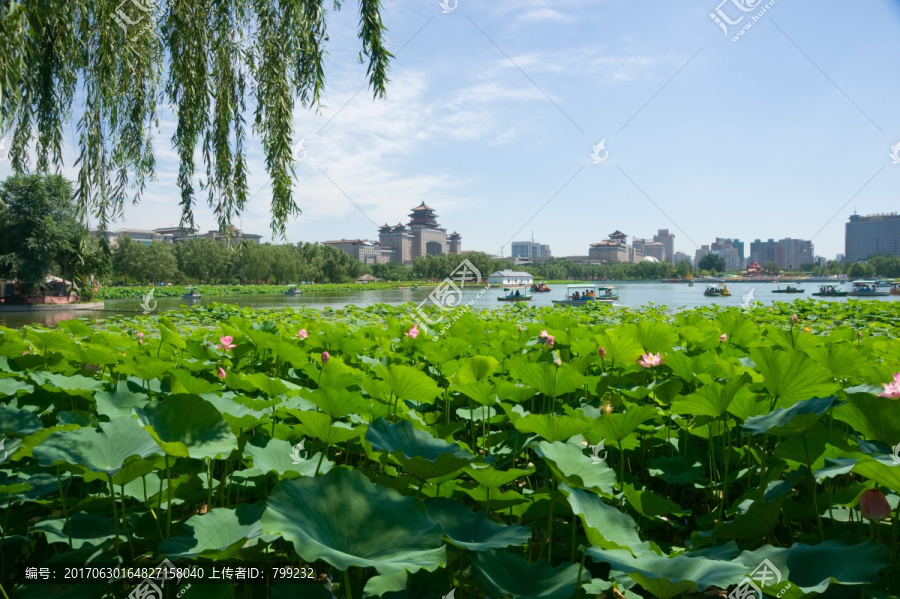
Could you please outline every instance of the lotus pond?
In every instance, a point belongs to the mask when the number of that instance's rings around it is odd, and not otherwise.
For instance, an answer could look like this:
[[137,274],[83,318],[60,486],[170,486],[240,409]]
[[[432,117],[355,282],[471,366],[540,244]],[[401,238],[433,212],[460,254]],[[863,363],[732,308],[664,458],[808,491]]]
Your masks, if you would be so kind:
[[438,339],[413,326],[412,306],[377,306],[336,310],[289,309],[253,310],[218,304],[148,316],[62,322],[55,328],[0,329],[0,579],[5,597],[139,597],[135,581],[98,584],[23,581],[26,566],[55,563],[92,566],[262,563],[311,568],[324,584],[194,584],[162,589],[172,597],[474,598],[673,597],[897,597],[900,477],[900,311],[888,303],[800,301],[749,310],[711,306],[672,313],[661,307],[628,310],[602,305],[571,309],[513,306],[506,310],[462,313]]

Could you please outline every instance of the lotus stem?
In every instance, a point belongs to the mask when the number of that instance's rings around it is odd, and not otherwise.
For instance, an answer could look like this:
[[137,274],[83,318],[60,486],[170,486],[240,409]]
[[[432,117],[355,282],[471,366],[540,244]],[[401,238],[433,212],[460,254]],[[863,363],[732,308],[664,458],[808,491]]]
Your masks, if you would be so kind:
[[118,513],[113,483],[112,482],[111,477],[107,476],[109,484],[110,494],[110,498],[112,503],[115,540],[116,553],[118,554],[119,550],[119,530]]
[[71,532],[71,526],[65,496],[62,485],[60,467],[57,465],[57,479],[63,512],[65,517],[67,534],[70,547],[74,548]]
[[813,503],[816,514],[817,525],[821,541],[824,542],[825,538],[820,512],[818,507],[817,494],[817,486],[812,467],[812,462],[810,458],[807,441],[805,436],[801,436],[802,441],[806,457],[811,483],[811,487]]
[[167,491],[167,508],[166,538],[169,538],[171,534],[171,527],[172,513],[171,504],[172,498],[171,479],[169,461],[169,457],[167,453],[165,457],[165,462],[167,486],[166,493]]
[[581,585],[581,577],[583,570],[585,561],[587,556],[586,553],[583,553],[581,561],[580,560],[579,570],[576,582],[576,592],[575,599],[579,599],[580,595]]
[[212,509],[212,479],[214,460],[212,459],[208,459],[207,466],[207,512]]
[[350,585],[349,568],[343,572],[343,579],[344,583],[343,586],[346,587],[344,591],[344,595],[345,599],[352,599],[352,597]]
[[326,444],[320,455],[320,458],[317,465],[314,475],[314,477],[318,475],[319,471],[324,459],[327,450],[327,446]]

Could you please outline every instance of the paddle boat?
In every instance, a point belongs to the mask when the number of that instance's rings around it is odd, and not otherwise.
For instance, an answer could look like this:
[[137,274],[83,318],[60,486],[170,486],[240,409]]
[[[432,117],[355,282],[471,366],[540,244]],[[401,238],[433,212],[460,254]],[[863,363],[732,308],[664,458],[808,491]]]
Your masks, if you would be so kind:
[[851,290],[848,294],[849,296],[858,297],[881,297],[890,295],[888,291],[878,290],[876,281],[864,281],[862,280],[853,282]]
[[844,297],[848,295],[848,292],[838,288],[838,286],[833,284],[829,284],[820,286],[819,290],[820,291],[810,294],[814,296],[825,297]]
[[890,290],[890,294],[893,295],[900,295],[900,283],[892,283]]
[[594,302],[611,303],[619,299],[617,288],[610,286],[578,285],[568,285],[566,299],[560,300],[552,300],[554,304],[580,306]]
[[504,296],[498,297],[498,301],[516,302],[519,301],[531,301],[533,297],[532,295],[527,295],[526,286],[523,285],[519,286],[511,286],[503,288]]
[[185,292],[182,297],[182,299],[195,301],[201,299],[201,294],[198,289],[191,287],[186,288]]
[[302,291],[298,285],[293,285],[293,284],[288,286],[287,290],[283,293],[286,295],[290,295],[292,296],[297,295],[301,295]]
[[704,291],[704,295],[710,297],[730,297],[731,295],[725,284],[721,283],[714,284],[708,285]]
[[541,281],[541,282],[531,285],[530,290],[533,292],[550,292],[551,288],[547,286],[545,282]]
[[787,284],[782,288],[781,284],[777,289],[771,291],[773,293],[804,293],[806,290],[798,288],[791,284]]

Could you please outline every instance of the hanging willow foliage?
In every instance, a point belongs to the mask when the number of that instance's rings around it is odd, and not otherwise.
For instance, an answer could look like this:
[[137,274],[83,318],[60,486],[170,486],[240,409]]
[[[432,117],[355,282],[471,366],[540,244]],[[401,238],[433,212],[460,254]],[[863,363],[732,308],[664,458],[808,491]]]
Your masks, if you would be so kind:
[[[288,218],[300,213],[292,192],[293,161],[292,114],[297,100],[304,107],[318,107],[323,86],[327,12],[323,0],[0,0],[0,132],[11,131],[10,158],[15,171],[28,171],[30,149],[39,172],[62,166],[63,124],[77,118],[77,199],[82,216],[93,215],[101,229],[123,216],[126,199],[137,202],[154,173],[153,132],[158,131],[158,104],[168,101],[178,122],[171,142],[179,156],[178,180],[183,226],[194,226],[193,212],[198,191],[205,191],[221,230],[228,230],[248,203],[246,115],[252,114],[252,132],[259,135],[272,188],[272,230],[283,236]],[[380,0],[359,0],[361,59],[368,57],[368,82],[375,98],[384,97],[390,53],[386,50]],[[197,162],[202,160],[205,176],[197,174]]]

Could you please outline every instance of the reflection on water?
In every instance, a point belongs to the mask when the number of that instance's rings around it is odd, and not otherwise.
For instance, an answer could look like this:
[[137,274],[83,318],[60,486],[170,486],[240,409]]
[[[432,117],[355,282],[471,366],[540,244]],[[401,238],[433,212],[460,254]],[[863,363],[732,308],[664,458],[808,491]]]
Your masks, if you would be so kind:
[[[620,300],[615,305],[638,307],[650,303],[677,308],[687,308],[715,303],[728,306],[741,306],[744,297],[753,289],[752,300],[769,306],[776,301],[788,301],[811,298],[810,294],[818,290],[819,283],[800,284],[806,293],[793,295],[771,293],[778,286],[769,282],[747,283],[729,283],[732,297],[707,298],[703,294],[704,284],[696,284],[693,288],[681,283],[618,283]],[[416,304],[427,300],[434,287],[416,289],[404,289],[307,293],[297,296],[281,294],[263,295],[244,295],[225,297],[204,297],[199,300],[184,300],[180,298],[159,298],[156,312],[188,306],[219,302],[259,308],[287,307],[336,308],[352,305],[363,307],[378,303],[397,305],[410,302]],[[135,315],[142,314],[139,298],[106,301],[104,311],[83,311],[0,313],[0,325],[15,328],[28,324],[52,325],[72,318],[103,319],[119,314]],[[473,308],[503,309],[511,304],[497,301],[502,294],[502,286],[495,286],[475,301]],[[549,293],[535,293],[530,305],[551,307],[553,299],[563,299],[567,293],[564,285],[556,285]],[[462,304],[475,299],[482,287],[472,286],[463,290]],[[860,301],[896,301],[900,295],[875,298],[849,298]],[[812,298],[846,302],[848,298]]]

